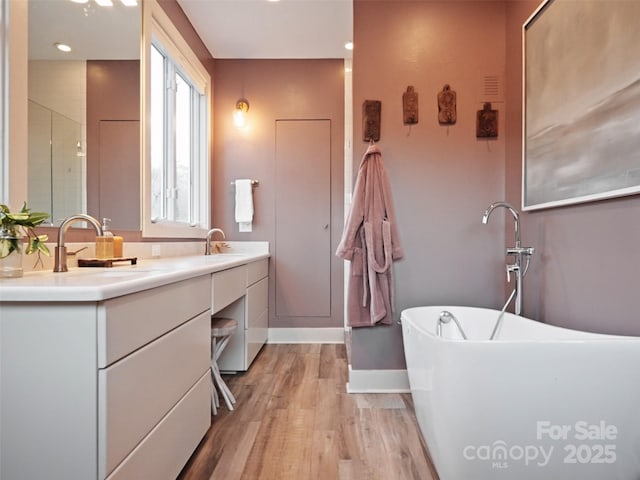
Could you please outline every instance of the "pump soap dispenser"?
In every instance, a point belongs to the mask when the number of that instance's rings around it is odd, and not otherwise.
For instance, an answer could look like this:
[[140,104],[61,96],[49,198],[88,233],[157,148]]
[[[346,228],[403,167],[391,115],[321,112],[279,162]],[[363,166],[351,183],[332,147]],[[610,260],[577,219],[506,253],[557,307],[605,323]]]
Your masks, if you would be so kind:
[[96,243],[95,247],[96,251],[96,258],[101,259],[109,259],[113,258],[114,254],[114,239],[113,234],[109,231],[108,226],[109,218],[103,218],[102,230],[104,235],[96,237]]

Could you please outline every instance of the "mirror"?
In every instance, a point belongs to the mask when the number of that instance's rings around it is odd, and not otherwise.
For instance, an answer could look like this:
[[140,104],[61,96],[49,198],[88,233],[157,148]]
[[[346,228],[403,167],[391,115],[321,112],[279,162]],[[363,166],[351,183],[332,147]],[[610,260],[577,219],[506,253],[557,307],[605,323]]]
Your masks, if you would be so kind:
[[[140,230],[140,77],[141,5],[125,6],[121,0],[113,0],[113,6],[103,7],[91,0],[81,3],[69,0],[29,0],[29,35],[28,204],[33,210],[50,212],[53,223],[57,225],[67,216],[77,213],[87,213],[97,218],[110,217],[112,228],[118,230]],[[62,52],[54,46],[59,43],[70,45],[71,52]]]

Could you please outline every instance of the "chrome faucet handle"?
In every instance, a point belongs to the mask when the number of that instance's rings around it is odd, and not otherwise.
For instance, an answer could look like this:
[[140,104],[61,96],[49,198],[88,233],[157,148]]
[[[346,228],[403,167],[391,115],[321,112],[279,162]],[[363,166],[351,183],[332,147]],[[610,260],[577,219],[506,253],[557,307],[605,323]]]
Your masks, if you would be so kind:
[[88,249],[88,247],[86,246],[74,251],[67,251],[67,256],[73,256],[84,250]]
[[506,249],[506,255],[510,256],[525,255],[529,256],[533,255],[534,251],[534,247],[511,247]]
[[511,273],[519,271],[520,269],[519,265],[515,264],[510,264],[512,265],[507,265],[506,268],[507,282],[510,283],[511,279]]

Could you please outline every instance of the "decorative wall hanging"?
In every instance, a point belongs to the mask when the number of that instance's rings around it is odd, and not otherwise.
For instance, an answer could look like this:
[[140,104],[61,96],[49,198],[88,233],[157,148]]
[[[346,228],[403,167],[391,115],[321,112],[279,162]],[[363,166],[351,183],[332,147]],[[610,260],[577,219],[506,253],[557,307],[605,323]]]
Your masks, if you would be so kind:
[[372,141],[376,142],[380,140],[381,120],[381,101],[373,100],[365,100],[363,104],[363,141]]
[[483,108],[477,112],[476,130],[476,136],[479,138],[494,138],[498,137],[498,110],[492,110],[490,102],[485,102]]
[[418,93],[414,91],[414,86],[408,86],[406,92],[404,92],[402,97],[403,101],[403,123],[406,125],[412,125],[418,123],[419,116],[418,97]]
[[450,89],[450,84],[445,84],[442,91],[438,93],[437,97],[438,105],[438,120],[441,125],[451,125],[455,124],[457,119],[456,102],[456,92]]
[[640,5],[637,1],[604,2],[600,0],[583,0],[579,2],[554,0],[544,2],[524,26],[524,80],[523,197],[523,210],[530,210],[560,206],[640,193],[640,136],[637,131],[640,120],[640,57],[636,54],[640,40],[638,25]]

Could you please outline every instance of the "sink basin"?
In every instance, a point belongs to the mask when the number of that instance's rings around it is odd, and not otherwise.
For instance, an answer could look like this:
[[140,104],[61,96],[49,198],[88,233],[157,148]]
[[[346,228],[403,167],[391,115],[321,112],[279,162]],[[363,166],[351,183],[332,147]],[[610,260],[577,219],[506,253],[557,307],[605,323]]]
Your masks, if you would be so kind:
[[67,272],[55,273],[55,275],[66,276],[84,275],[89,276],[106,276],[110,277],[129,276],[155,272],[163,272],[168,271],[167,268],[141,267],[137,266],[115,266],[113,267],[71,267]]
[[112,277],[125,276],[129,276],[133,275],[138,274],[163,271],[164,270],[141,269],[122,270],[109,268],[111,269],[106,269],[99,272],[95,272],[99,275]]

